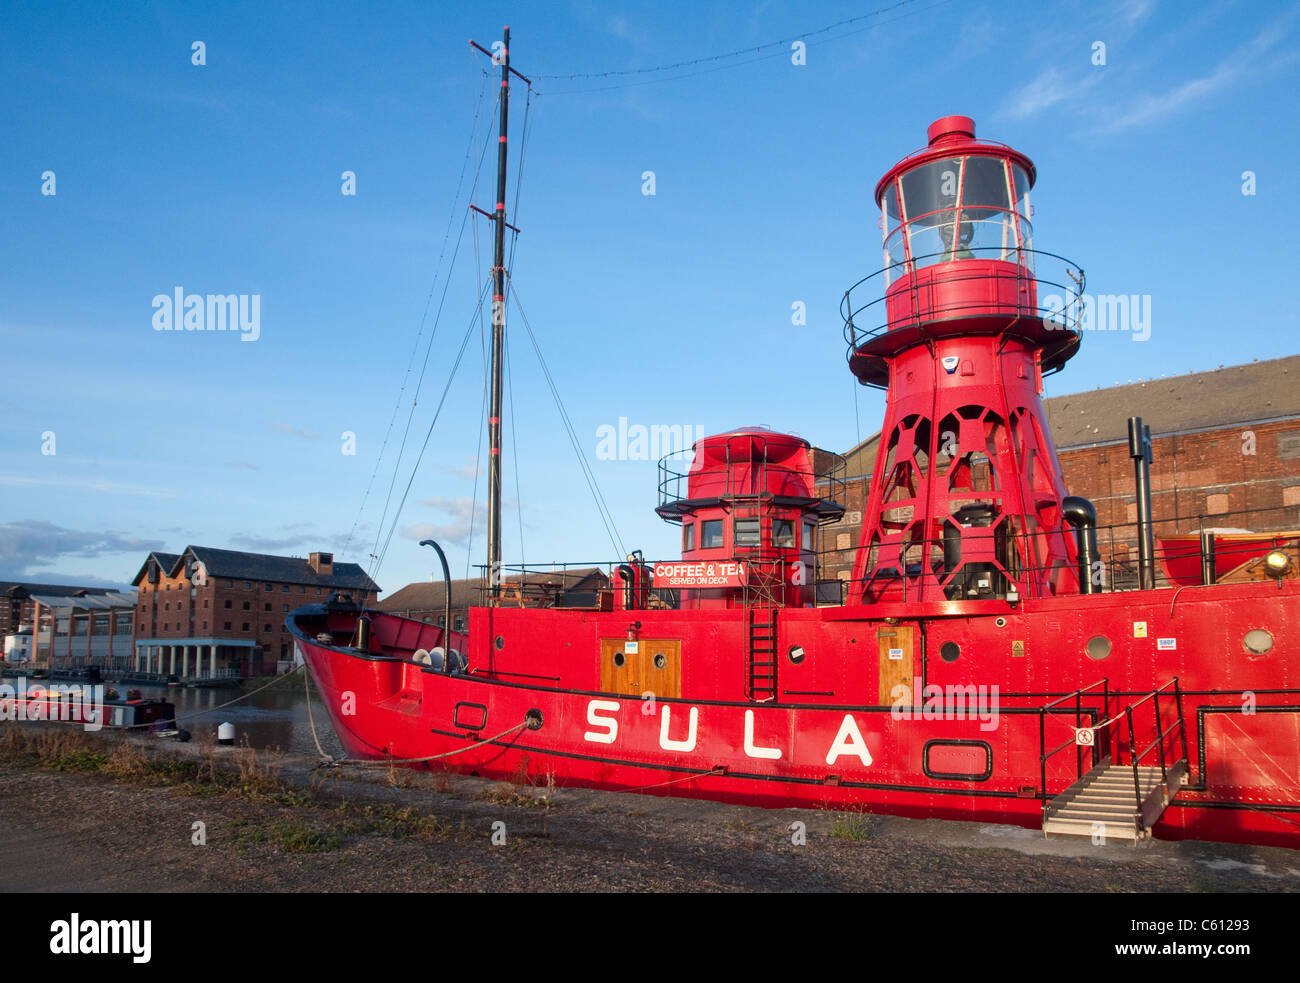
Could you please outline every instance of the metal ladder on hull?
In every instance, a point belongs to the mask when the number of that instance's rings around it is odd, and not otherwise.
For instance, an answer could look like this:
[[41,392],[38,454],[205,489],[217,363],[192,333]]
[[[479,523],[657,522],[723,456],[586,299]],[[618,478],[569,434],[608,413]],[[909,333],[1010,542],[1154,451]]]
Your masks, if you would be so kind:
[[[1176,677],[1111,714],[1111,696],[1106,679],[1055,701],[1040,709],[1040,796],[1044,799],[1042,827],[1045,835],[1087,837],[1100,844],[1112,840],[1135,842],[1145,838],[1188,779],[1188,750],[1181,695]],[[1079,769],[1082,773],[1083,747],[1091,748],[1093,766],[1065,789],[1051,798],[1046,795],[1046,762],[1059,751],[1075,745]],[[1047,716],[1073,699],[1075,719],[1070,740],[1048,751],[1045,736]],[[1150,701],[1155,719],[1145,732],[1155,735],[1149,743],[1139,748],[1134,712]],[[1084,721],[1083,693],[1093,690],[1090,702],[1100,695],[1101,705],[1086,707],[1091,719]],[[1163,692],[1167,709],[1172,695],[1173,720],[1166,726],[1160,705]],[[1119,757],[1127,751],[1127,762],[1117,761],[1110,752]]]
[[746,607],[746,636],[747,697],[753,702],[769,702],[775,699],[777,694],[777,666],[776,649],[777,627],[777,607],[769,605]]
[[777,698],[777,653],[778,611],[783,601],[782,561],[763,546],[763,525],[768,495],[760,493],[736,496],[733,514],[733,521],[753,520],[758,524],[759,544],[735,547],[735,557],[745,563],[744,586],[741,597],[744,613],[745,696],[752,702],[771,702]]

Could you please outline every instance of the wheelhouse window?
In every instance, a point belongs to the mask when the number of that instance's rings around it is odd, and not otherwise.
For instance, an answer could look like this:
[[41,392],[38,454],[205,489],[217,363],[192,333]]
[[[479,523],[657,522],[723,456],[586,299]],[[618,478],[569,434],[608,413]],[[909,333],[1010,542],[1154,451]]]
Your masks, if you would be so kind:
[[803,532],[802,551],[807,552],[815,552],[815,524],[810,522],[805,522],[803,525]]
[[758,518],[734,520],[734,546],[739,547],[756,547],[761,545],[761,523]]
[[694,550],[694,524],[690,523],[686,523],[683,527],[682,552],[690,552]]
[[772,543],[774,547],[790,549],[795,548],[795,537],[794,524],[793,520],[774,519],[772,525]]
[[715,549],[722,548],[724,544],[723,527],[723,519],[705,520],[701,523],[700,544],[700,549]]

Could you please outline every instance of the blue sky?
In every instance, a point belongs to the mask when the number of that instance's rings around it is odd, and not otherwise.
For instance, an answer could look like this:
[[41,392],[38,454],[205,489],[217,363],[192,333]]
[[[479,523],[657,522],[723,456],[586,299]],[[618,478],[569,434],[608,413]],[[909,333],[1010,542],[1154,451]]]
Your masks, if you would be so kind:
[[[980,136],[1016,145],[1036,162],[1035,245],[1081,264],[1091,293],[1149,296],[1150,336],[1092,331],[1074,361],[1048,383],[1048,395],[1295,353],[1299,5],[1274,3],[795,3],[354,4],[5,4],[1,11],[0,330],[6,373],[0,397],[0,577],[93,583],[129,581],[149,548],[178,551],[189,543],[298,555],[320,548],[360,562],[390,542],[376,578],[387,591],[428,575],[434,557],[416,541],[431,534],[448,546],[455,576],[483,558],[482,479],[471,553],[467,550],[484,380],[474,297],[491,263],[487,223],[461,225],[481,150],[488,149],[473,202],[492,208],[494,140],[486,129],[497,87],[467,39],[489,44],[510,24],[514,67],[534,78],[513,281],[626,548],[671,558],[678,532],[657,518],[654,461],[596,459],[601,426],[774,427],[841,451],[878,428],[884,396],[855,386],[845,364],[838,303],[845,288],[880,265],[874,182],[899,158],[924,144],[926,125],[943,114],[974,116]],[[506,425],[506,562],[610,560],[614,555],[515,308],[509,310],[512,422]],[[154,331],[155,296],[185,293],[258,296],[261,333]],[[467,327],[471,340],[418,470],[413,465]],[[690,61],[785,39],[787,43],[667,72],[557,79]],[[806,65],[792,65],[790,38],[879,9],[881,13],[806,39]],[[513,151],[520,149],[527,88],[516,84],[511,103]],[[411,403],[444,286],[446,293],[415,407]],[[356,173],[356,195],[342,195],[342,172]],[[456,195],[480,104],[471,162]],[[806,325],[791,324],[794,303],[806,304]],[[406,454],[393,466],[409,418]]]

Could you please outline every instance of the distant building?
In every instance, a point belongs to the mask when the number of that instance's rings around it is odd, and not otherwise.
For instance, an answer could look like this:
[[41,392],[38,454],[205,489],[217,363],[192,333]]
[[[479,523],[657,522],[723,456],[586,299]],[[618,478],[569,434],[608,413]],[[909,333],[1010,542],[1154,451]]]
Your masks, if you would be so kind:
[[49,595],[37,593],[32,595],[34,611],[30,661],[45,668],[77,668],[94,666],[102,670],[118,670],[127,668],[131,655],[136,593],[132,591],[73,595]]
[[331,553],[316,552],[304,559],[189,545],[182,554],[150,553],[133,580],[139,592],[132,669],[196,680],[271,674],[289,668],[293,658],[291,637],[285,626],[285,616],[293,609],[306,604],[325,601],[334,591],[349,595],[359,603],[369,603],[378,593],[379,587],[356,563],[335,563]]
[[[1136,499],[1133,462],[1127,450],[1127,418],[1139,415],[1153,433],[1152,502],[1155,536],[1197,532],[1201,527],[1270,532],[1300,529],[1300,355],[1044,399],[1044,406],[1068,492],[1090,499],[1098,511],[1099,546],[1115,587],[1136,586]],[[847,452],[846,513],[840,522],[822,528],[820,579],[850,579],[880,437],[878,432]]]
[[22,625],[32,625],[35,619],[34,604],[31,599],[33,594],[48,596],[85,596],[115,593],[115,588],[43,584],[31,582],[0,581],[0,637],[17,632]]
[[4,651],[3,656],[6,663],[18,664],[31,662],[32,656],[32,630],[28,627],[24,627],[13,633],[4,636]]
[[[541,607],[600,607],[602,592],[609,590],[610,579],[600,568],[591,567],[536,573],[504,578],[500,604],[508,606]],[[376,604],[379,609],[440,626],[444,625],[446,595],[443,581],[410,583]],[[486,605],[486,585],[482,578],[452,580],[451,610],[453,631],[467,631],[469,607]]]

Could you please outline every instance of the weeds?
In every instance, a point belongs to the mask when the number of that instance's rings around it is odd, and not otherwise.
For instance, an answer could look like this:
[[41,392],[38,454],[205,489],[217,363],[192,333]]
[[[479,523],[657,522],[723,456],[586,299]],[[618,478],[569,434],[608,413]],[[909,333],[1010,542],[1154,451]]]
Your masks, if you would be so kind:
[[876,829],[878,821],[874,816],[869,816],[860,811],[845,811],[837,814],[832,823],[830,836],[851,841],[862,841],[869,840],[873,835]]

